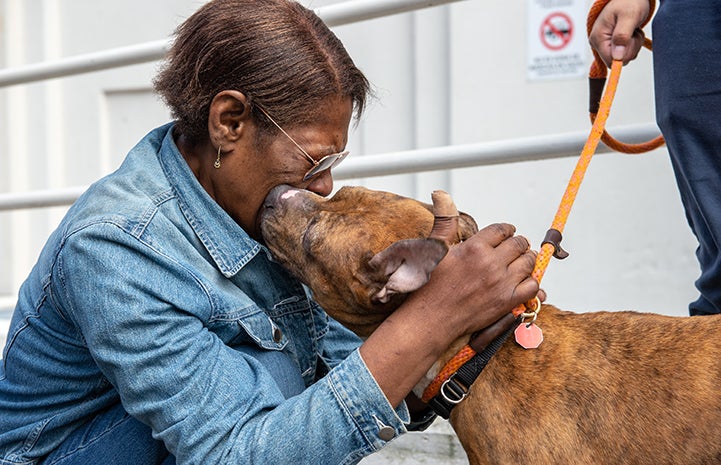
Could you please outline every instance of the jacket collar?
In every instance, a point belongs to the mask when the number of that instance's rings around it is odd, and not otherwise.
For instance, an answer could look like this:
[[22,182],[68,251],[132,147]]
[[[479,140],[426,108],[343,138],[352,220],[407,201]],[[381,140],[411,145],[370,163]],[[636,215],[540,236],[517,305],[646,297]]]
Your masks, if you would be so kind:
[[168,180],[178,199],[180,208],[189,224],[212,258],[223,275],[228,278],[235,276],[263,247],[244,231],[210,196],[200,184],[183,157],[173,139],[173,122],[160,129],[165,129],[166,133],[159,151],[159,161]]

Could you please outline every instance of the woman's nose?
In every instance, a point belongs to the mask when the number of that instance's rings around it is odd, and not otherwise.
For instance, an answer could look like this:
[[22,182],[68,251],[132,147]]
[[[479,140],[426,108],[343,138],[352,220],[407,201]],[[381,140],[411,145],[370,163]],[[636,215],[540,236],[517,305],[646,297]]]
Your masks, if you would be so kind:
[[324,197],[329,196],[333,189],[333,180],[331,172],[332,170],[328,169],[321,172],[313,178],[309,184],[306,189]]

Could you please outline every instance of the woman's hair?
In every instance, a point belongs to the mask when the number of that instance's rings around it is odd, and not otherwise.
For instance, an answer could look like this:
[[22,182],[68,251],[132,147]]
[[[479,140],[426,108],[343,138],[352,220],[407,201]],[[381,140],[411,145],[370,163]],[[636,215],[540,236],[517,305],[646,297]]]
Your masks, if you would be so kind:
[[[195,144],[208,139],[208,115],[211,102],[215,95],[224,90],[237,90],[245,94],[252,108],[255,101],[282,126],[292,127],[313,121],[319,103],[329,97],[349,97],[353,103],[356,119],[360,117],[370,91],[367,79],[355,65],[340,41],[313,12],[292,0],[214,0],[207,3],[177,28],[175,41],[164,65],[154,81],[155,89],[170,108],[179,130]],[[270,124],[255,111],[262,128],[267,132]]]

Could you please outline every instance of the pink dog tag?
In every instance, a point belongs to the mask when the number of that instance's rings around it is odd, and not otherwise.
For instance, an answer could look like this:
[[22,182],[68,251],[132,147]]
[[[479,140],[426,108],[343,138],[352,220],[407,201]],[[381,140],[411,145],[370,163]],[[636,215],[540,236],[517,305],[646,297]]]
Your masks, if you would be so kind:
[[534,349],[540,346],[543,341],[543,334],[541,329],[533,323],[529,324],[521,323],[514,332],[516,342],[525,349]]

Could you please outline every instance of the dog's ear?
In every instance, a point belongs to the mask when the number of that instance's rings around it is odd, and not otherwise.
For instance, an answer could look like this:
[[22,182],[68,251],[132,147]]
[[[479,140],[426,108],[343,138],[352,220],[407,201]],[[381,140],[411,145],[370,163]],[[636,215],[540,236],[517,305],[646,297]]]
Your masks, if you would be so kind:
[[433,202],[432,211],[434,215],[434,223],[430,236],[443,240],[450,245],[465,241],[478,232],[478,226],[471,216],[462,212],[459,213],[450,195],[446,191],[437,190],[432,193],[432,200]]
[[442,240],[430,239],[410,239],[397,241],[384,250],[376,254],[369,262],[372,269],[376,270],[381,280],[386,279],[381,288],[372,298],[373,303],[387,303],[393,295],[410,293],[423,285],[430,279],[430,273],[444,257],[448,250],[448,246]]

